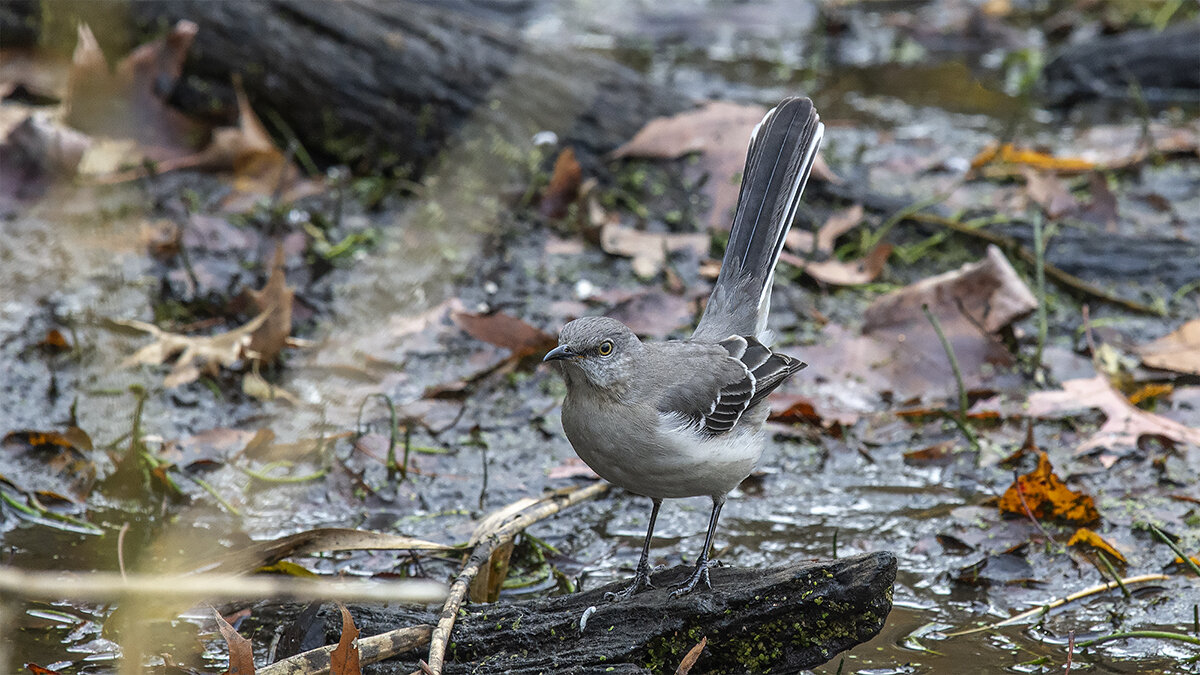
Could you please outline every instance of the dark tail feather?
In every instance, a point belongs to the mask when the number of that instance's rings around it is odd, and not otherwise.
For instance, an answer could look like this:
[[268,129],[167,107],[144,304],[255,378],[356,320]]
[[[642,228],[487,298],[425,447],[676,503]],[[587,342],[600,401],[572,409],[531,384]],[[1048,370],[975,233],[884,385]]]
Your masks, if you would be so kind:
[[694,337],[718,340],[733,334],[758,334],[765,324],[773,272],[814,162],[824,129],[809,98],[788,98],[770,111],[755,129],[750,141],[738,204],[721,270],[712,295]]

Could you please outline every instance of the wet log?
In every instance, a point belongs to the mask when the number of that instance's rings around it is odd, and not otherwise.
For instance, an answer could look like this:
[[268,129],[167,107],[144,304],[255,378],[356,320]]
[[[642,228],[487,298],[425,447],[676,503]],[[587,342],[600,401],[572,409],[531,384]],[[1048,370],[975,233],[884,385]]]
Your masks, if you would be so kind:
[[[800,563],[766,570],[722,567],[711,570],[713,589],[671,600],[668,587],[684,580],[691,570],[683,565],[654,575],[656,588],[619,603],[604,602],[603,593],[621,589],[622,582],[580,593],[525,601],[470,605],[458,618],[451,640],[445,673],[619,673],[623,674],[673,672],[688,651],[705,637],[708,642],[692,673],[792,673],[827,662],[840,652],[870,639],[880,631],[890,610],[897,563],[892,553],[876,552],[833,561]],[[366,607],[351,610],[363,635],[378,633],[420,618]],[[415,658],[379,662],[363,672],[383,675],[412,673]],[[329,625],[330,639],[336,641],[341,619]],[[579,619],[594,605],[583,631]]]
[[[1200,98],[1200,70],[1198,66],[1196,46],[1200,43],[1200,23],[1193,22],[1158,31],[1153,30],[1133,31],[1114,36],[1102,36],[1067,48],[1043,70],[1043,87],[1048,98],[1053,104],[1066,106],[1090,99],[1109,99],[1128,100],[1138,96],[1151,103],[1183,101],[1197,102]],[[1141,94],[1136,94],[1131,86],[1135,85]]]
[[162,0],[130,4],[131,21],[137,29],[154,35],[181,18],[196,22],[200,28],[172,101],[193,115],[232,110],[231,74],[240,74],[250,100],[266,121],[280,120],[318,160],[347,164],[360,171],[403,166],[417,173],[468,127],[488,129],[474,136],[490,146],[495,139],[528,144],[533,134],[547,129],[574,146],[585,162],[623,143],[651,118],[680,111],[688,102],[650,83],[635,71],[599,56],[529,45],[518,28],[529,3],[461,0],[430,3],[402,0],[213,2],[206,0]]

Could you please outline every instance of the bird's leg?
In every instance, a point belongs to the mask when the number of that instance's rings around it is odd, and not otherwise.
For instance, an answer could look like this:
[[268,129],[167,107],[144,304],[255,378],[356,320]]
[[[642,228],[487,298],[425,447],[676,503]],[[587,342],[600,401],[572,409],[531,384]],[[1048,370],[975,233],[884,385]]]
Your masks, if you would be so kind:
[[714,537],[719,516],[726,497],[722,496],[713,498],[713,507],[703,549],[697,562],[695,569],[686,582],[674,588],[669,596],[676,598],[692,592],[702,581],[705,586],[711,588],[709,576],[709,567],[710,563],[708,557]]
[[605,599],[609,601],[615,601],[627,599],[646,588],[651,588],[650,577],[652,570],[648,562],[650,546],[657,516],[662,503],[662,499],[654,497],[652,510],[639,562],[637,566],[634,579],[630,586],[620,592],[609,592],[605,594]]

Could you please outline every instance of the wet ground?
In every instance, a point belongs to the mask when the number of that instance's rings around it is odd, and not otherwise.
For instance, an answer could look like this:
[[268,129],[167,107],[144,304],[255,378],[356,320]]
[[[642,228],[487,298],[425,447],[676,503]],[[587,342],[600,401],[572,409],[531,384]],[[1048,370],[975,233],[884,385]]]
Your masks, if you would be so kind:
[[[62,186],[5,220],[0,269],[0,430],[82,428],[97,448],[84,455],[101,479],[113,475],[142,397],[141,430],[169,462],[182,495],[103,482],[53,509],[73,522],[25,512],[6,501],[1,528],[5,563],[35,569],[117,569],[118,532],[127,522],[123,554],[134,568],[151,571],[228,547],[321,526],[374,528],[452,543],[466,540],[479,516],[521,497],[586,479],[559,476],[574,456],[557,419],[564,387],[534,359],[510,365],[506,350],[475,341],[447,320],[447,311],[504,312],[552,333],[573,312],[597,313],[644,287],[626,259],[608,255],[565,225],[538,217],[519,198],[555,150],[516,146],[518,161],[465,141],[448,150],[416,195],[397,190],[372,210],[355,200],[357,182],[296,205],[284,215],[294,222],[341,207],[340,233],[372,232],[375,243],[330,264],[300,243],[288,251],[288,277],[297,289],[297,334],[312,341],[265,374],[298,402],[260,401],[242,392],[241,374],[228,372],[171,390],[163,386],[163,368],[121,366],[148,338],[111,323],[116,319],[203,321],[243,286],[261,287],[268,253],[260,210],[230,226],[194,218],[228,219],[215,208],[224,185],[209,175],[186,173],[112,187]],[[944,634],[995,620],[1107,580],[1105,569],[1062,546],[1074,527],[1000,517],[990,502],[1012,483],[1012,469],[997,463],[1025,441],[1026,422],[1019,417],[979,425],[984,451],[971,453],[955,426],[937,416],[897,417],[897,408],[941,405],[949,380],[922,402],[869,399],[840,434],[819,426],[778,424],[756,475],[733,494],[723,513],[715,555],[727,565],[760,566],[886,549],[900,558],[893,613],[881,635],[817,670],[822,673],[1059,672],[1070,631],[1077,641],[1124,630],[1191,633],[1200,590],[1163,545],[1136,523],[1156,522],[1195,551],[1200,535],[1194,498],[1200,467],[1198,449],[1149,442],[1123,453],[1110,468],[1072,451],[1103,420],[1094,412],[1033,425],[1034,439],[1072,483],[1094,496],[1105,520],[1098,530],[1126,554],[1125,576],[1168,571],[1170,579],[1072,602],[1034,623],[955,637]],[[610,54],[691,96],[764,103],[798,91],[812,95],[829,127],[824,155],[834,170],[882,195],[923,200],[955,184],[978,149],[1018,128],[1021,141],[1074,155],[1089,124],[1047,111],[1019,85],[1021,49],[1039,49],[1045,37],[1017,21],[1003,46],[945,44],[896,25],[893,9],[838,11],[837,32],[821,31],[817,10],[790,11],[791,3],[720,5],[671,13],[624,3],[598,21],[588,3],[566,3],[538,15],[527,30],[531,40]],[[650,506],[645,499],[618,491],[533,527],[529,534],[553,548],[536,555],[532,537],[520,544],[508,598],[596,586],[630,574]],[[772,321],[782,345],[804,358],[829,342],[813,315],[855,331],[866,304],[882,292],[983,257],[983,245],[908,224],[889,235],[899,246],[927,245],[927,254],[909,262],[894,259],[876,284],[846,290],[820,286],[791,269],[776,286]],[[1126,346],[1156,338],[1199,314],[1195,287],[1170,301],[1166,318],[1139,315],[1050,286],[1049,382],[1092,375],[1078,316],[1086,301],[1100,340]],[[1192,156],[1110,175],[1121,211],[1117,234],[1200,240],[1200,166]],[[21,616],[9,663],[32,662],[66,672],[112,672],[115,647],[101,632],[106,608],[32,603]],[[685,163],[633,167],[646,182],[629,181],[631,164],[614,163],[601,185],[618,203],[643,205],[651,229],[689,231],[696,225],[665,216],[687,198]],[[1074,669],[1103,673],[1196,672],[1196,647],[1175,641],[1136,639],[1110,642],[1074,657]],[[672,565],[694,559],[708,517],[707,499],[668,501],[659,517],[652,561]],[[456,560],[380,553],[322,556],[300,561],[317,572],[367,575],[395,571],[444,579],[456,571]],[[1081,266],[1079,275],[1134,299],[1166,298],[1200,273],[1196,261],[1157,276]],[[191,269],[147,254],[147,222],[181,212],[192,213]],[[411,428],[411,474],[401,481],[384,468],[388,416],[379,394],[390,396]],[[1154,412],[1200,427],[1200,400],[1194,380],[1180,379]],[[223,644],[195,642],[193,623],[169,631],[177,659],[219,667]],[[952,212],[972,206],[999,210],[1011,196],[1008,184],[968,184],[944,204]],[[837,401],[816,358],[787,391]],[[953,3],[914,4],[915,17],[936,28],[968,10]],[[704,290],[699,260],[683,256],[671,262],[685,288]],[[1034,319],[1017,323],[1012,348],[1026,356],[1033,351]],[[904,453],[948,441],[954,452],[934,462],[906,459]],[[51,328],[67,335],[71,350],[53,354],[38,346]],[[1037,382],[1020,376],[1003,399],[1018,408]],[[2,473],[16,485],[38,470],[6,458]],[[839,205],[814,195],[809,220],[818,224]],[[243,453],[255,431],[275,434],[261,454]],[[1144,204],[1151,193],[1171,203],[1170,219]],[[372,432],[355,443],[360,417]],[[1087,238],[1106,232],[1074,223]]]

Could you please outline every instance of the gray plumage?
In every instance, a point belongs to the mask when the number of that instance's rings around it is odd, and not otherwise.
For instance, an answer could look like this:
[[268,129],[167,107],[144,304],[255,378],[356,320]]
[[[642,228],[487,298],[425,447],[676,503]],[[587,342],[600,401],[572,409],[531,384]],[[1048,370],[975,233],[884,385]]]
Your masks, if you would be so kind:
[[824,130],[810,100],[793,97],[768,112],[751,137],[738,205],[720,273],[698,327],[689,340],[645,343],[618,321],[602,317],[581,318],[562,327],[558,346],[545,357],[557,364],[569,390],[562,411],[564,431],[580,457],[604,479],[655,501],[635,582],[621,596],[628,596],[649,585],[648,548],[661,499],[705,495],[712,498],[714,506],[705,545],[692,578],[677,592],[688,593],[700,582],[707,583],[707,554],[725,496],[752,471],[764,447],[761,430],[768,413],[765,397],[805,364],[787,355],[774,353],[759,341],[765,332],[774,270]]

